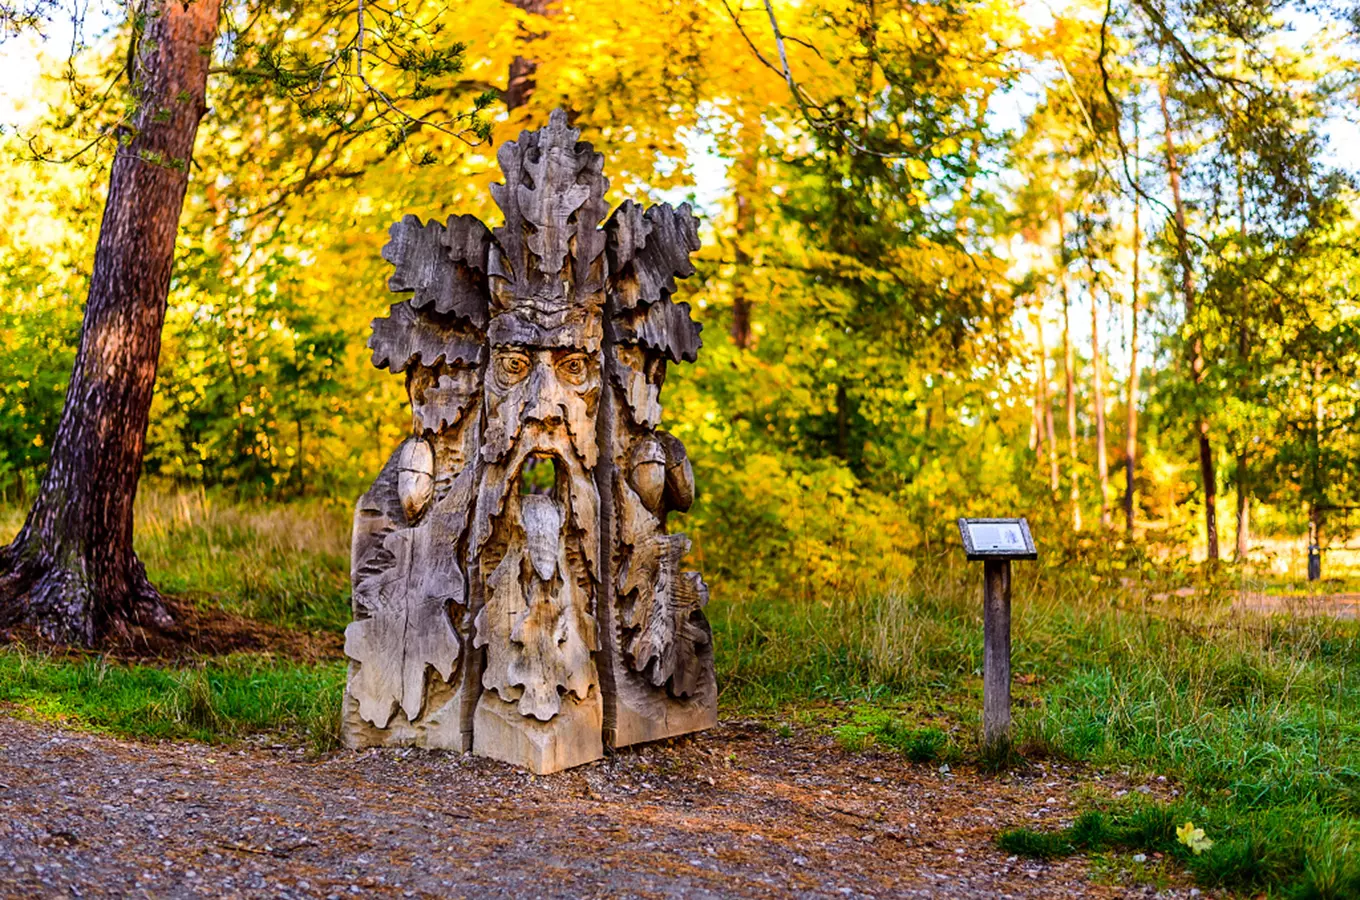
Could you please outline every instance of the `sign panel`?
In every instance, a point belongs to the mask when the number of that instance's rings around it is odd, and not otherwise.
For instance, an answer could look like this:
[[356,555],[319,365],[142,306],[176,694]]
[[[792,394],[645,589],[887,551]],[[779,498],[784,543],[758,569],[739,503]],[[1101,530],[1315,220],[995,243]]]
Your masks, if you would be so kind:
[[1024,518],[1003,519],[999,518],[986,518],[974,519],[960,518],[958,523],[967,558],[971,560],[1002,559],[1037,560],[1037,552],[1027,522]]

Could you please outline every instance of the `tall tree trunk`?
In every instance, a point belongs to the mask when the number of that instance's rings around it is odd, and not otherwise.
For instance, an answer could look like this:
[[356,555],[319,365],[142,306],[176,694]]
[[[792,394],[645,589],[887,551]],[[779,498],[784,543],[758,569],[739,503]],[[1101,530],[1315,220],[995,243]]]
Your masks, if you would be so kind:
[[757,188],[756,160],[750,151],[743,154],[735,169],[734,199],[735,205],[735,249],[734,253],[735,271],[732,283],[733,299],[733,309],[730,335],[735,346],[740,349],[749,349],[751,342],[751,303],[747,284],[752,275],[752,259],[749,248],[755,233],[755,219],[752,199]]
[[1109,481],[1108,476],[1106,436],[1106,420],[1102,357],[1099,334],[1099,309],[1097,297],[1093,287],[1091,294],[1093,368],[1092,373],[1093,395],[1092,399],[1095,425],[1096,453],[1096,461],[1100,507],[1100,523],[1103,530],[1111,526],[1108,500]]
[[[1250,499],[1248,469],[1249,462],[1247,449],[1250,443],[1250,435],[1241,435],[1236,460],[1235,483],[1236,505],[1235,558],[1239,563],[1246,559],[1250,546]],[[1239,396],[1245,398],[1249,384],[1248,370],[1250,347],[1250,335],[1244,321],[1238,328],[1238,341],[1239,363],[1242,368],[1239,380]],[[1242,163],[1240,152],[1235,152],[1235,160],[1240,240],[1246,253],[1247,231],[1246,210]],[[1240,314],[1245,318],[1246,303]]]
[[1202,340],[1195,322],[1196,296],[1193,268],[1189,250],[1185,211],[1181,193],[1181,179],[1168,104],[1167,84],[1159,81],[1159,100],[1165,128],[1165,150],[1170,188],[1172,193],[1178,257],[1182,273],[1182,288],[1187,328],[1190,332],[1189,363],[1195,389],[1194,398],[1196,405],[1195,426],[1202,482],[1204,487],[1207,558],[1212,564],[1220,560],[1216,509],[1217,489],[1214,458],[1207,416],[1198,407],[1203,402],[1202,387],[1205,377],[1205,365]]
[[[1127,534],[1131,540],[1135,533],[1135,487],[1137,452],[1139,363],[1138,358],[1138,317],[1139,311],[1141,246],[1140,199],[1136,190],[1134,196],[1132,282],[1130,292],[1130,322],[1129,372],[1127,382],[1125,462],[1126,486],[1124,501]],[[1139,178],[1139,161],[1140,146],[1137,111],[1135,106],[1134,121],[1135,141],[1134,145],[1135,181]]]
[[206,80],[221,0],[198,0],[192,3],[146,0],[135,11],[142,32],[131,54],[132,123],[121,129],[96,251],[79,347],[47,470],[39,494],[18,537],[0,553],[0,622],[30,621],[50,640],[93,644],[108,632],[136,624],[167,628],[174,624],[133,549],[133,511],[160,349],[178,222],[182,210],[198,124],[205,111]]
[[1041,405],[1047,442],[1050,477],[1050,487],[1055,499],[1060,486],[1060,474],[1053,413],[1049,392],[1048,360],[1047,356],[1042,315],[1036,318],[1040,369],[1038,382],[1039,400]]
[[1059,200],[1057,211],[1059,234],[1059,283],[1063,309],[1063,331],[1064,365],[1069,462],[1070,502],[1073,527],[1074,531],[1080,531],[1082,527],[1078,473],[1078,451],[1073,347],[1071,340],[1070,317],[1070,301],[1066,273],[1064,208]]
[[[1250,547],[1250,520],[1249,458],[1247,453],[1248,439],[1244,436],[1237,455],[1235,477],[1236,509],[1235,559],[1239,562],[1246,560]],[[1239,353],[1244,367],[1249,350],[1249,333],[1244,325],[1239,330]],[[1245,376],[1239,384],[1239,389],[1245,394]]]
[[1078,473],[1078,452],[1074,368],[1074,353],[1070,336],[1070,304],[1065,285],[1063,291],[1063,321],[1064,368],[1066,399],[1066,411],[1069,457],[1069,497],[1074,531],[1080,531],[1082,527]]
[[[508,111],[512,111],[526,104],[536,85],[534,77],[537,69],[537,62],[522,55],[516,55],[509,66],[506,89],[503,98]],[[547,15],[553,0],[508,0],[515,6],[525,12],[536,15]],[[521,37],[522,41],[527,42],[538,39],[541,35],[526,31]]]

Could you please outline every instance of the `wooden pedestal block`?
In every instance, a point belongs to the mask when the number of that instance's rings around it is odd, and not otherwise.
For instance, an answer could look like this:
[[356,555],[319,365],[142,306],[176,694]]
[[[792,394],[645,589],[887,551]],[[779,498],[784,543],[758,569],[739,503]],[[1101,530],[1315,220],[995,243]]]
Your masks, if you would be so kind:
[[612,749],[678,736],[714,727],[717,723],[716,688],[710,665],[700,691],[693,697],[680,700],[641,682],[635,673],[627,672],[616,681],[616,694],[612,716],[606,716],[605,743]]
[[603,711],[598,691],[592,690],[587,700],[581,701],[570,695],[563,699],[560,711],[547,723],[520,715],[517,705],[503,701],[492,691],[485,691],[477,705],[473,725],[473,750],[475,754],[526,768],[538,775],[549,774],[603,758]]

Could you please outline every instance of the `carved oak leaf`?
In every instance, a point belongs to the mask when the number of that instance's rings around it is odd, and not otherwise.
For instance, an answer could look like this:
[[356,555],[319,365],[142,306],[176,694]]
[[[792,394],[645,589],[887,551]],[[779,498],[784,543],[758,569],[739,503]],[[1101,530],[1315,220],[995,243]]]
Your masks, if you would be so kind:
[[654,686],[669,685],[672,693],[680,697],[692,695],[703,671],[698,649],[711,643],[711,636],[701,611],[708,601],[707,587],[697,573],[680,571],[681,561],[690,548],[690,541],[682,534],[656,534],[643,539],[634,547],[621,588],[621,596],[632,601],[626,605],[622,623],[627,633],[626,649],[634,670],[647,676]]
[[678,303],[662,300],[645,307],[622,313],[615,317],[615,332],[620,343],[637,343],[663,354],[673,362],[694,362],[702,345],[701,333],[702,325],[693,321],[690,306],[686,301]]
[[373,333],[368,342],[369,348],[373,350],[373,366],[388,369],[394,373],[400,373],[413,365],[433,367],[443,362],[449,365],[476,366],[482,361],[484,350],[482,341],[450,321],[442,323],[434,317],[414,310],[408,300],[392,306],[388,317],[376,319],[372,324]]
[[417,432],[441,432],[456,426],[480,398],[480,373],[478,369],[468,366],[443,367],[421,378],[422,370],[417,370],[412,399],[412,411]]
[[[539,130],[522,132],[515,141],[502,143],[497,156],[505,181],[490,187],[493,198],[504,215],[504,224],[495,228],[487,269],[496,313],[534,297],[538,315],[559,314],[601,303],[605,277],[605,235],[598,226],[608,211],[603,198],[609,182],[603,175],[603,156],[579,139],[580,131],[569,126],[565,112],[559,109],[552,112],[548,124]],[[569,254],[575,272],[562,271]],[[570,298],[561,290],[564,283],[572,287]]]
[[571,150],[560,146],[550,146],[540,151],[537,161],[531,159],[525,160],[525,169],[530,178],[530,185],[520,184],[518,191],[518,202],[521,213],[535,228],[528,236],[529,248],[539,259],[544,272],[555,272],[561,269],[569,250],[569,242],[576,229],[572,217],[589,198],[590,190],[587,185],[575,183],[576,161]]
[[615,296],[620,309],[632,309],[640,305],[649,305],[669,298],[677,290],[676,277],[687,278],[696,271],[689,255],[699,249],[698,222],[687,203],[676,209],[667,204],[654,205],[645,210],[634,201],[624,201],[605,225],[609,235],[609,256]]
[[[517,702],[521,714],[546,722],[560,712],[562,693],[567,690],[583,701],[598,678],[592,656],[597,643],[593,619],[586,612],[589,601],[571,576],[562,584],[538,579],[523,538],[516,536],[487,583],[489,599],[476,618],[474,646],[488,648],[482,687],[495,691],[504,701]],[[564,548],[559,551],[558,572],[570,573]]]
[[384,539],[382,552],[371,557],[359,570],[354,599],[359,617],[345,629],[345,654],[360,664],[350,688],[358,700],[361,717],[379,728],[386,728],[398,704],[411,722],[419,718],[424,704],[427,669],[433,667],[445,681],[451,679],[461,648],[449,614],[449,604],[466,605],[466,584],[456,564],[454,548],[434,539],[439,533],[430,521],[419,527],[392,532]]
[[432,308],[436,312],[462,318],[477,328],[484,328],[488,320],[487,255],[492,240],[490,231],[472,215],[451,216],[445,226],[433,221],[422,225],[418,217],[409,215],[390,227],[391,241],[383,248],[382,257],[394,265],[395,270],[389,281],[389,289],[398,293],[415,292],[410,304],[416,309]]

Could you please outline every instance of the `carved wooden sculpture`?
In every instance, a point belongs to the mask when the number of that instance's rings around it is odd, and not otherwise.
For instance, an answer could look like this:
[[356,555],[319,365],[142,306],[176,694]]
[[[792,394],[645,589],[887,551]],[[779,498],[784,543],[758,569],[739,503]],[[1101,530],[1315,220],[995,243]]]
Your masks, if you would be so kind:
[[[497,157],[506,181],[491,189],[506,221],[492,232],[471,216],[453,216],[444,225],[409,217],[393,226],[384,257],[396,267],[389,288],[413,295],[373,326],[374,363],[406,376],[414,433],[398,449],[356,509],[353,552],[354,620],[345,633],[350,670],[345,703],[346,740],[353,746],[401,744],[464,749],[547,773],[599,758],[606,743],[616,747],[711,727],[717,720],[710,630],[703,613],[708,591],[698,573],[680,570],[690,541],[666,530],[668,512],[688,510],[695,491],[684,445],[658,427],[666,363],[695,360],[701,341],[687,304],[672,302],[676,278],[694,274],[689,255],[698,249],[697,222],[686,207],[623,205],[605,222],[603,160],[557,110],[547,126],[503,145]],[[551,471],[552,483],[536,491],[528,487],[528,472]]]

